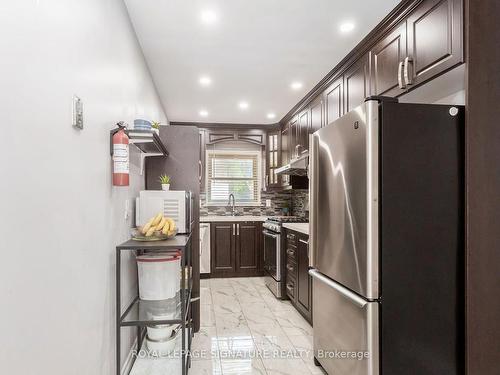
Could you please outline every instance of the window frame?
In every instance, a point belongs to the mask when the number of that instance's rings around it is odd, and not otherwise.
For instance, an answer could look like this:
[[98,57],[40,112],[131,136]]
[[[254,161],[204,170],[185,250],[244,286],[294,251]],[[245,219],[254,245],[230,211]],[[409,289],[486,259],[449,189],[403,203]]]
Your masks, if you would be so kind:
[[212,202],[210,199],[210,180],[209,175],[210,161],[210,155],[236,155],[256,157],[257,163],[256,169],[257,177],[256,175],[257,183],[257,200],[254,202],[248,202],[238,203],[237,199],[234,206],[239,207],[261,207],[262,174],[262,150],[231,150],[206,150],[205,155],[206,164],[205,167],[205,184],[206,206],[211,207],[226,207],[228,202],[217,202],[219,201]]

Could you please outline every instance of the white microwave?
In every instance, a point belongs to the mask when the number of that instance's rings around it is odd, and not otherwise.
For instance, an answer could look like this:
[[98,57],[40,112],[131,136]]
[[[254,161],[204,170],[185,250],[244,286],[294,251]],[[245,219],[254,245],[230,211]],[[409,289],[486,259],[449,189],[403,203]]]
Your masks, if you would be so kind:
[[139,196],[136,200],[136,226],[144,226],[150,218],[161,212],[164,216],[172,218],[175,222],[178,229],[178,233],[190,233],[192,229],[193,211],[193,194],[189,191],[161,191],[147,190],[139,192]]

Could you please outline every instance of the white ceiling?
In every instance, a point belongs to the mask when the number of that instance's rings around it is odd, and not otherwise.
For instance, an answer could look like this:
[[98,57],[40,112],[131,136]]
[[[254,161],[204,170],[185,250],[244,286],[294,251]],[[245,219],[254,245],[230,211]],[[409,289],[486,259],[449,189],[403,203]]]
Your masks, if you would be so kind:
[[[277,122],[311,89],[371,30],[396,6],[399,0],[216,0],[209,1],[195,0],[125,0],[132,21],[166,111],[170,121],[188,121],[266,124]],[[201,13],[207,10],[214,11],[218,19],[209,26],[201,21]],[[340,32],[340,24],[348,20],[355,24],[354,30],[344,34]],[[209,75],[213,83],[208,87],[202,87],[198,82],[201,75]],[[304,83],[302,89],[295,91],[289,87],[294,80]],[[249,108],[243,112],[237,105],[242,100],[249,102]],[[270,112],[276,113],[276,119],[269,119],[265,116]],[[205,109],[209,114],[204,118],[198,113]]]

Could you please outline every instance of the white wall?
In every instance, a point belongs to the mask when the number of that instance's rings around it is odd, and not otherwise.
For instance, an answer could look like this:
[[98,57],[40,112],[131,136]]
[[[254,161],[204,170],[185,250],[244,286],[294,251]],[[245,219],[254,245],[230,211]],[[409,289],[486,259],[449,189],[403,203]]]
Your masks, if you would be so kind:
[[[133,165],[130,188],[115,188],[111,186],[109,131],[118,120],[132,121],[136,116],[146,115],[163,122],[167,121],[122,0],[3,0],[0,4],[0,171],[0,246],[2,258],[0,262],[0,372],[4,374],[111,374],[115,372],[114,285],[115,255],[114,246],[127,238],[131,222],[124,219],[125,202],[143,188],[143,179]],[[71,127],[71,98],[74,93],[84,100],[85,130],[79,131]],[[134,279],[134,265],[129,261],[124,281]],[[124,352],[130,347],[134,331],[130,330],[123,343]],[[124,298],[131,299],[134,286],[127,282]]]

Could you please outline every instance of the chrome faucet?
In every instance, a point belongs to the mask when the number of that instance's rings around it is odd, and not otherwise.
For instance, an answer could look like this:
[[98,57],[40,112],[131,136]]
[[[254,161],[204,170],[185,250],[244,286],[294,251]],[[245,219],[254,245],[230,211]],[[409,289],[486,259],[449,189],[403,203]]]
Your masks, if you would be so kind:
[[[232,213],[231,211],[232,216],[236,216],[235,202],[235,198],[233,193],[229,194],[228,207],[231,207]],[[232,199],[232,205],[231,202],[231,197]]]

